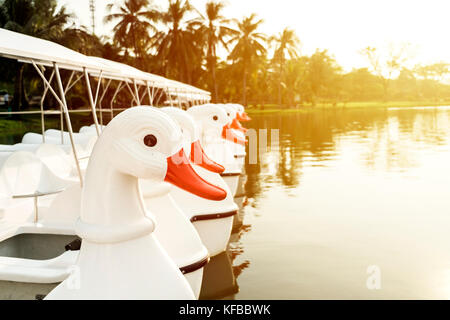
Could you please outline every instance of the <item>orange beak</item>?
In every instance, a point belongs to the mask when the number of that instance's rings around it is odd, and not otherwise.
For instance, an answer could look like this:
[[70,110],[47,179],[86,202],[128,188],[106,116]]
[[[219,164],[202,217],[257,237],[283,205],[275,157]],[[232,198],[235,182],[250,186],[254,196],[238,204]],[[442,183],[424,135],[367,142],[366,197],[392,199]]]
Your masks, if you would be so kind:
[[245,128],[240,124],[240,123],[236,117],[235,119],[233,119],[231,126],[231,128],[238,130],[244,133],[245,133],[249,130]]
[[231,129],[232,129],[230,124],[228,124],[223,127],[222,136],[222,138],[235,143],[238,144],[245,146],[247,142],[247,141],[236,135]]
[[198,196],[209,200],[220,201],[226,198],[227,192],[221,188],[214,185],[201,178],[195,171],[190,164],[182,148],[179,152],[167,159],[167,171],[165,181],[170,183],[186,191]]
[[242,122],[250,121],[251,119],[247,114],[246,112],[242,112],[241,114],[237,113],[237,119]]
[[206,154],[203,149],[199,140],[196,141],[191,144],[191,152],[190,157],[192,162],[212,172],[219,173],[219,174],[224,172],[225,168],[221,165],[210,159]]

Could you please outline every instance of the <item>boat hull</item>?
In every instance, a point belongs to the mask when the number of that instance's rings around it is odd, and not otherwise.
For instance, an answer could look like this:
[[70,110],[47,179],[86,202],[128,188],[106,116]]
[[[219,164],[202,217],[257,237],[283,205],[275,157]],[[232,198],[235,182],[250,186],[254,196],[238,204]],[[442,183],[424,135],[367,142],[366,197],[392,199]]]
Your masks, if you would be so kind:
[[197,270],[186,274],[183,274],[191,287],[194,294],[197,300],[199,298],[202,285],[202,283],[204,268],[201,268]]
[[234,216],[230,216],[228,217],[215,219],[195,221],[193,223],[204,245],[206,246],[211,257],[217,255],[226,250],[229,240],[231,232],[233,226],[233,222]]
[[238,188],[239,178],[240,178],[240,174],[222,174],[221,176],[228,186],[233,197],[235,196]]

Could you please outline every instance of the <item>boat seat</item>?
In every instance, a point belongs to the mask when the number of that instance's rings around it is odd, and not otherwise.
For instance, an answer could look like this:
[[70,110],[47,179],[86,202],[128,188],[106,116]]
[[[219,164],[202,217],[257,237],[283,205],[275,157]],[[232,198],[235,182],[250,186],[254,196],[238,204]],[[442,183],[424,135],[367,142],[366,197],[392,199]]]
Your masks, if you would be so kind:
[[69,276],[71,271],[71,266],[75,265],[79,252],[80,251],[67,251],[55,258],[47,260],[38,260],[18,258],[8,257],[0,257],[0,280],[7,281],[30,283],[44,283],[48,284],[61,282]]
[[59,146],[50,144],[41,144],[35,152],[36,156],[54,173],[59,177],[63,178],[74,179],[78,180],[78,176],[74,175],[74,170],[75,166],[74,159],[61,148]]
[[26,151],[16,151],[8,155],[2,162],[0,170],[0,194],[12,196],[16,194],[27,194],[34,193],[38,188],[42,163],[33,153]]
[[30,144],[16,143],[18,144],[10,145],[0,145],[0,152],[6,152],[25,151],[29,151],[33,152],[40,146],[37,144]]
[[[74,132],[73,137],[75,142],[84,146],[86,146],[93,137],[97,138],[96,131],[92,131],[90,130],[85,133],[78,133]],[[45,131],[45,137],[48,138],[53,138],[60,139],[61,137],[61,130],[49,129]],[[65,131],[63,131],[64,141],[66,141],[70,144],[70,136],[69,132]]]
[[61,192],[78,181],[68,179],[64,179],[57,176],[36,156],[30,152],[24,151],[18,151],[10,154],[3,162],[0,169],[0,194],[1,204],[0,217],[4,218],[8,217],[15,220],[24,215],[27,220],[33,212],[33,206],[29,207],[37,198]]
[[[77,136],[74,133],[74,140],[76,149],[79,157],[89,156],[91,152],[96,140],[96,136],[89,135],[85,135]],[[64,142],[62,145],[61,143],[60,133],[59,136],[53,135],[45,135],[45,143],[67,146],[71,146],[69,135],[64,134]],[[29,132],[23,136],[22,141],[23,144],[42,144],[43,140],[41,134]]]
[[[78,174],[76,168],[75,161],[72,155],[65,151],[62,145],[57,145],[48,143],[40,144],[29,144],[20,143],[13,145],[0,145],[0,166],[1,168],[2,159],[6,159],[13,151],[28,151],[32,152],[58,177],[75,182],[79,182]],[[84,161],[80,161],[80,165],[82,168],[85,166]],[[9,152],[5,151],[9,149]]]
[[[96,129],[95,124],[91,124],[90,126],[82,126],[79,131],[79,133],[83,134],[87,134],[96,135]],[[99,128],[101,132],[102,131],[104,130],[106,126],[104,124],[103,126],[99,124]]]

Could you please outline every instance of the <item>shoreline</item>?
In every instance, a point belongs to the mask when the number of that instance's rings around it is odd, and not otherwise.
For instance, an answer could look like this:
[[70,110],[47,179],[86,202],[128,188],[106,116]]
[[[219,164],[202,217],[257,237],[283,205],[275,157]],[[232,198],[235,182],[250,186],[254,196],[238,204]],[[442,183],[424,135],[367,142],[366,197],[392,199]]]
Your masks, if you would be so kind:
[[392,101],[388,102],[359,102],[339,103],[335,105],[328,103],[320,103],[313,106],[311,104],[301,105],[294,107],[278,107],[274,104],[268,104],[263,107],[265,108],[261,110],[261,106],[250,105],[246,108],[246,112],[256,114],[271,113],[275,113],[279,112],[284,113],[288,113],[309,112],[321,110],[338,110],[340,111],[348,109],[368,109],[366,110],[375,109],[402,108],[425,107],[439,107],[450,106],[450,101],[442,101],[438,102],[434,101]]

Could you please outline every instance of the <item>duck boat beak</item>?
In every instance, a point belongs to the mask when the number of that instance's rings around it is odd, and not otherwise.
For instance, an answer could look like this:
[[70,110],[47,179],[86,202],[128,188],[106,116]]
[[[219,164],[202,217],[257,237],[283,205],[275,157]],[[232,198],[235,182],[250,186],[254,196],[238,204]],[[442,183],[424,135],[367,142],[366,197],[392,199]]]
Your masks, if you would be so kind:
[[192,163],[193,163],[202,167],[212,172],[220,174],[224,172],[225,168],[221,165],[210,159],[206,154],[203,149],[199,140],[197,140],[191,144],[191,151],[190,156]]
[[233,119],[231,127],[232,128],[238,130],[244,133],[245,133],[249,130],[247,129],[242,126],[237,118]]
[[228,124],[223,127],[222,135],[222,139],[223,138],[237,144],[245,146],[247,142],[245,139],[243,139],[235,134],[231,129],[232,129],[230,124]]
[[192,167],[183,149],[167,159],[167,171],[165,181],[174,185],[186,191],[198,196],[209,200],[218,201],[224,200],[227,196],[227,192],[221,188],[214,185],[208,182],[199,176]]
[[241,112],[243,113],[238,114],[240,113],[237,114],[237,119],[242,122],[250,121],[251,119],[247,114],[246,112]]

